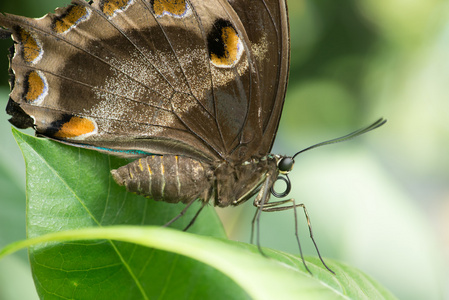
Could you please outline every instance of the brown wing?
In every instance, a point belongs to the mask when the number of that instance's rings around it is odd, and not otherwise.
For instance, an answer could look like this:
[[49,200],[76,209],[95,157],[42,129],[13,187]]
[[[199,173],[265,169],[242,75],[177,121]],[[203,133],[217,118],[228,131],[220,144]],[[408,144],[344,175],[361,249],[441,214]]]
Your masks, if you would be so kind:
[[[255,58],[254,62],[257,68],[259,93],[261,98],[258,102],[261,108],[254,112],[249,118],[260,118],[261,122],[262,137],[257,141],[252,140],[248,145],[248,150],[249,156],[263,156],[270,152],[275,138],[282,111],[288,79],[288,75],[290,62],[290,46],[289,29],[287,5],[285,0],[229,0],[229,2],[245,26],[246,33],[252,46],[252,53]],[[251,131],[251,126],[245,126],[244,131]]]
[[14,117],[10,121],[18,127],[34,127],[38,134],[70,143],[131,155],[137,151],[160,154],[183,154],[208,160],[229,159],[234,151],[249,141],[259,141],[269,121],[251,116],[262,113],[268,105],[262,105],[258,80],[260,74],[253,44],[246,27],[227,1],[114,0],[95,1],[90,5],[80,0],[74,0],[71,5],[41,19],[31,19],[10,15],[0,16],[0,24],[11,31],[16,42],[15,54],[11,61],[11,67],[14,74],[11,96],[7,111]]

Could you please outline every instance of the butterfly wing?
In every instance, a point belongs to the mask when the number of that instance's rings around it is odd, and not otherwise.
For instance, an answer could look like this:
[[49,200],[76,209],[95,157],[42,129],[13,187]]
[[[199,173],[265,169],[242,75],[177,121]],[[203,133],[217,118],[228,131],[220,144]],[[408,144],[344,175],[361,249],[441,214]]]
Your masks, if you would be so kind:
[[[287,71],[282,69],[286,50],[278,47],[286,41],[282,18],[286,18],[285,2],[257,0],[254,4],[261,14],[245,12],[242,1],[213,1],[195,0],[187,1],[147,0],[94,1],[90,5],[81,0],[74,0],[71,5],[39,19],[32,19],[11,15],[0,15],[0,24],[11,31],[16,42],[14,55],[11,59],[12,89],[7,111],[12,117],[10,121],[19,128],[34,127],[37,134],[83,147],[92,147],[121,155],[164,154],[180,154],[211,161],[219,159],[239,160],[249,158],[263,145],[262,152],[267,152],[271,146],[281,111]],[[254,28],[261,25],[264,30]]]
[[[285,94],[287,86],[290,61],[290,48],[288,14],[286,0],[255,0],[250,2],[243,0],[228,0],[244,25],[246,33],[250,41],[255,64],[258,76],[257,83],[260,99],[256,103],[257,109],[252,110],[244,130],[240,145],[246,152],[245,159],[263,156],[270,152],[275,138],[284,103]],[[251,118],[260,120],[261,135],[251,139],[251,133],[254,122]]]

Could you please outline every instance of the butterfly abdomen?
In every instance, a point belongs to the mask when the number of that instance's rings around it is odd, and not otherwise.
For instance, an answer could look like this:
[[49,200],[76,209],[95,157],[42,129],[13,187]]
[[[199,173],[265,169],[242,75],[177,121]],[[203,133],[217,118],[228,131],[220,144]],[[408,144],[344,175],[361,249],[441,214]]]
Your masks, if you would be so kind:
[[175,203],[179,202],[188,203],[196,199],[200,199],[204,201],[209,201],[213,186],[212,182],[213,172],[208,164],[203,163],[193,159],[181,156],[165,155],[161,156],[155,155],[145,157],[132,162],[115,170],[111,171],[114,179],[117,183],[126,187],[128,191],[145,196],[154,200]]

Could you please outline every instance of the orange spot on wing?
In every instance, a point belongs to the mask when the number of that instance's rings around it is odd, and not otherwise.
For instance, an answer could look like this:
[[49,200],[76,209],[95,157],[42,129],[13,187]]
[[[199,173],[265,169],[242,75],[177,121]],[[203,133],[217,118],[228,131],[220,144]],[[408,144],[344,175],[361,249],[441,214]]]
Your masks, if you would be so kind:
[[103,3],[102,9],[103,13],[104,13],[109,17],[113,16],[114,13],[118,10],[126,8],[126,7],[130,1],[131,0],[109,0],[107,1],[105,0]]
[[35,38],[27,31],[21,28],[18,32],[20,40],[22,47],[22,51],[23,59],[28,63],[33,63],[40,55],[42,51],[42,50],[39,44]]
[[75,5],[68,9],[66,14],[60,18],[55,20],[54,23],[53,27],[56,33],[64,33],[69,30],[73,26],[77,24],[81,19],[86,17],[88,15],[88,11],[86,7],[78,5]]
[[62,125],[60,130],[55,134],[55,137],[62,138],[73,138],[78,137],[82,135],[94,132],[96,129],[94,122],[88,119],[79,117],[73,116],[70,120]]
[[26,84],[27,88],[25,99],[28,103],[31,103],[39,99],[39,97],[43,95],[45,91],[46,88],[44,79],[35,71],[31,71],[28,75],[26,79],[27,80]]
[[239,54],[239,49],[240,39],[237,33],[234,28],[230,27],[222,27],[222,33],[221,37],[224,47],[224,55],[220,57],[215,54],[216,53],[211,53],[211,59],[214,64],[218,66],[229,66],[233,64],[238,60]]
[[186,13],[186,1],[184,0],[154,0],[153,3],[153,9],[156,15],[161,16],[165,14],[167,14],[181,16]]

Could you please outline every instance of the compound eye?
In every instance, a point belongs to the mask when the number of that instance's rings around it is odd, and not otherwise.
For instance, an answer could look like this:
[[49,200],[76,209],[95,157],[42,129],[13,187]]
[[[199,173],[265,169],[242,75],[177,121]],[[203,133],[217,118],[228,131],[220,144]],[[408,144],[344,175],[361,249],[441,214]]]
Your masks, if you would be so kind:
[[280,173],[284,174],[289,172],[292,170],[294,163],[294,162],[293,158],[289,157],[284,157],[279,161],[278,166],[278,168],[280,172]]

